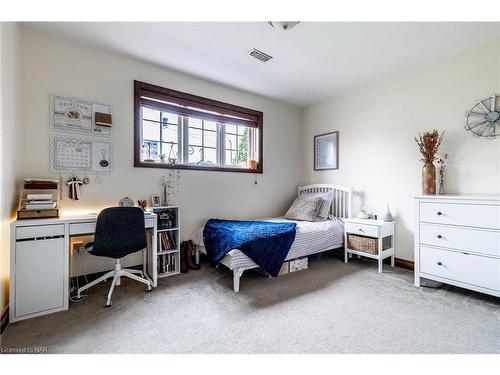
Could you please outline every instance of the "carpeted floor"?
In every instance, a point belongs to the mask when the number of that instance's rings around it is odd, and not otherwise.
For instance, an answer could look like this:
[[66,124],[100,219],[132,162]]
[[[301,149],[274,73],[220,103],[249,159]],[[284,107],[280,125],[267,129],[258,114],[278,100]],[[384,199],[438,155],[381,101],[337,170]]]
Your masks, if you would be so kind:
[[500,353],[500,299],[428,281],[426,288],[414,288],[412,272],[387,266],[383,274],[377,274],[376,264],[370,261],[357,261],[346,265],[334,257],[326,255],[321,259],[310,263],[310,269],[270,280],[254,271],[243,274],[240,294],[232,292],[232,274],[211,269],[204,263],[202,270],[161,280],[159,287],[150,293],[145,293],[143,287],[133,281],[125,280],[121,286],[115,289],[112,308],[103,308],[108,285],[104,284],[91,290],[89,298],[77,304],[71,304],[68,311],[12,324],[7,327],[2,338],[3,348],[28,347],[46,347],[49,353]]

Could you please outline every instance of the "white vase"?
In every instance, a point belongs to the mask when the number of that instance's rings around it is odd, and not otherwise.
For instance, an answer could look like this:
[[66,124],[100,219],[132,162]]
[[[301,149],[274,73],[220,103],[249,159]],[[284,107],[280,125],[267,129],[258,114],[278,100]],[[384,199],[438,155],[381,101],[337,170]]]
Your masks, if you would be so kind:
[[389,206],[390,205],[387,205],[387,209],[386,212],[383,217],[383,221],[390,222],[394,221],[393,220],[393,217],[390,211]]

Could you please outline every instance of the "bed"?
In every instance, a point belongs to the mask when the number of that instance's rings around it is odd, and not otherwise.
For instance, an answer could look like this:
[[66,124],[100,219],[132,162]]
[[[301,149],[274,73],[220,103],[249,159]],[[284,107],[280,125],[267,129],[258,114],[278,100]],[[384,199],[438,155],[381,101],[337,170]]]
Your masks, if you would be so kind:
[[[315,184],[298,187],[298,195],[305,193],[325,193],[331,191],[333,196],[332,203],[330,209],[330,219],[316,222],[287,220],[283,217],[271,218],[266,218],[261,220],[275,222],[293,222],[297,224],[295,240],[292,244],[285,260],[287,261],[343,247],[344,237],[344,227],[342,218],[350,218],[352,207],[352,192],[351,188],[328,184]],[[247,256],[237,249],[233,249],[225,255],[220,263],[233,271],[233,290],[239,293],[240,279],[244,271],[257,268],[259,267]],[[203,241],[203,227],[190,234],[190,239],[195,244],[197,252],[206,253]]]

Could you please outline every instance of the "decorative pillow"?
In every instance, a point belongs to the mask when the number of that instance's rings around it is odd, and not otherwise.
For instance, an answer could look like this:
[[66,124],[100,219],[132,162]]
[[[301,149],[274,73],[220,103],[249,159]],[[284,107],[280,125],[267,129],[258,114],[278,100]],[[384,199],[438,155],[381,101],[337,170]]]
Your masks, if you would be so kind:
[[286,218],[294,220],[309,221],[313,221],[316,219],[321,198],[321,197],[310,194],[301,194],[296,198],[287,212],[285,216]]
[[314,193],[312,194],[317,194],[321,197],[320,204],[319,208],[318,209],[317,217],[322,221],[328,219],[328,218],[333,197],[332,191],[325,193]]

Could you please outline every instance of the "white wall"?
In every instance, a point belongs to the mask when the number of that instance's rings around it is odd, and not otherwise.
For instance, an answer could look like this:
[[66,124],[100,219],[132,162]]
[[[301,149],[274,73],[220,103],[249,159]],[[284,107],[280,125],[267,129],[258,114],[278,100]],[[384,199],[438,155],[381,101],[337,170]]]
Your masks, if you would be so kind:
[[20,64],[21,60],[20,41],[20,29],[16,23],[0,23],[1,54],[0,77],[0,153],[1,157],[0,168],[0,209],[1,219],[0,242],[0,315],[8,303],[9,251],[9,224],[15,213],[18,201],[16,183],[19,176],[19,171],[21,164],[20,144],[21,134],[20,85],[21,75]]
[[[302,182],[320,182],[350,185],[359,193],[358,203],[370,205],[380,216],[388,203],[397,221],[397,242],[396,257],[413,260],[413,229],[414,221],[413,196],[421,193],[421,161],[414,138],[419,132],[435,129],[447,132],[440,152],[449,154],[449,163],[447,180],[448,192],[464,194],[500,193],[500,139],[492,140],[474,138],[464,130],[464,115],[476,101],[500,91],[499,58],[500,43],[491,43],[446,59],[438,63],[417,68],[365,86],[356,88],[304,109],[303,114],[303,139],[305,143],[305,155]],[[339,130],[340,170],[313,172],[313,135]]]
[[124,56],[58,39],[29,29],[23,29],[23,86],[22,93],[24,117],[23,121],[24,137],[23,148],[27,150],[22,169],[25,176],[34,177],[49,177],[49,93],[56,93],[96,100],[113,105],[113,149],[114,173],[109,176],[103,176],[101,184],[96,184],[91,175],[91,185],[84,186],[81,201],[73,202],[67,198],[67,188],[64,193],[63,211],[73,210],[94,211],[105,206],[116,205],[120,198],[128,196],[134,199],[149,199],[151,195],[160,193],[160,180],[167,170],[133,167],[133,81],[138,80],[227,102],[262,111],[264,115],[264,174],[258,176],[258,185],[254,184],[255,175],[223,172],[181,171],[180,193],[173,202],[180,205],[184,239],[209,217],[236,218],[252,218],[283,213],[293,196],[300,177],[300,148],[301,116],[298,108],[173,71]]

